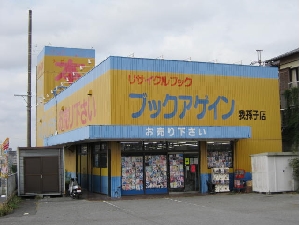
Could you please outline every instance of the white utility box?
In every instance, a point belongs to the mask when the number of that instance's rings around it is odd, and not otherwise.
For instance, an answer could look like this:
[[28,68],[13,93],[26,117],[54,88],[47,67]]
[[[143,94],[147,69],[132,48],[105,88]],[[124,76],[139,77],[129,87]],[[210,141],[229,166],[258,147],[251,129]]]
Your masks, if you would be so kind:
[[251,155],[252,179],[252,191],[257,192],[269,193],[293,191],[297,190],[298,186],[298,181],[294,181],[292,174],[293,172],[292,167],[288,164],[292,158],[299,157],[295,154],[290,152],[269,152],[265,153]]

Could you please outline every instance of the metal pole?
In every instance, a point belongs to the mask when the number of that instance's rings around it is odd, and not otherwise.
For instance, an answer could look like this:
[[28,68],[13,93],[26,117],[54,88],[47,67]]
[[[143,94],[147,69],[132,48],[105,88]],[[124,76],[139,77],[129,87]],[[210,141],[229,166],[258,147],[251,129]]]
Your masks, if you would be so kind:
[[258,61],[260,67],[262,63],[261,58],[261,52],[264,50],[256,50],[258,55]]
[[29,15],[28,34],[28,82],[27,101],[27,147],[31,147],[31,96],[31,61],[32,35],[32,10],[29,10]]

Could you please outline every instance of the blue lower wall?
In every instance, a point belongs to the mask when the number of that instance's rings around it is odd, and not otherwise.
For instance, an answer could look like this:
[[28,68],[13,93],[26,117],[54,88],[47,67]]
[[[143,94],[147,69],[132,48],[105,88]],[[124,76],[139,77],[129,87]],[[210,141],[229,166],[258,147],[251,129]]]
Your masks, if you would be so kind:
[[145,190],[145,194],[164,194],[168,193],[168,189],[166,188],[150,188]]
[[85,189],[86,189],[92,192],[104,194],[108,194],[108,177],[106,176],[91,175],[83,174],[78,174],[78,182],[84,190]]
[[[89,190],[96,193],[99,193],[108,195],[108,176],[88,175],[83,176],[80,173],[78,176],[79,180],[78,181],[80,185],[84,188],[89,187]],[[159,189],[157,188],[142,190],[136,191],[138,190],[126,191],[122,190],[121,185],[121,176],[111,177],[111,190],[110,197],[119,197],[127,195],[131,195],[154,194],[168,194],[168,189],[166,188]],[[207,174],[200,174],[200,188],[199,192],[203,194],[208,193],[208,189],[206,181],[211,181],[211,173]],[[229,173],[230,180],[230,184],[229,186],[231,192],[234,186],[234,173]],[[252,180],[252,174],[246,171],[244,181]],[[89,178],[90,184],[87,183],[88,179],[79,179],[81,178],[85,178],[88,176]],[[76,177],[72,172],[71,177]]]
[[117,177],[111,177],[111,194],[110,196],[114,198],[120,198],[121,196],[121,177],[119,176],[115,176]]
[[137,195],[150,194],[148,195],[153,194],[166,194],[168,193],[168,189],[166,188],[147,188],[149,189],[141,190],[130,190],[126,191],[122,190],[121,193],[123,196],[130,195]]
[[126,191],[122,190],[121,193],[122,196],[135,195],[143,195],[144,194],[144,190],[128,190]]
[[108,176],[101,176],[101,177],[98,175],[93,175],[92,177],[92,181],[91,183],[92,187],[91,191],[96,193],[107,194],[108,194]]
[[206,181],[210,181],[211,179],[211,175],[209,174],[200,174],[200,179],[201,185],[200,183],[201,190],[200,188],[200,193],[206,193],[208,192],[208,188],[206,182]]
[[[77,180],[80,186],[84,189],[88,189],[89,185],[88,183],[88,179],[89,175],[87,174],[83,174],[79,173],[77,174]],[[76,177],[76,175],[74,175],[76,173],[73,173],[71,174],[75,176],[73,177]]]

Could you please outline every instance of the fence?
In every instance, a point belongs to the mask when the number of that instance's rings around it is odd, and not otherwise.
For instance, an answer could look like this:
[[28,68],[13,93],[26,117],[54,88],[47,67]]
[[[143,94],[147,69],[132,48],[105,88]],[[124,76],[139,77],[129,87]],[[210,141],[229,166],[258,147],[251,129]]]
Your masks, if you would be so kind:
[[0,192],[1,196],[0,200],[0,204],[3,203],[7,202],[13,195],[14,193],[17,189],[17,173],[13,173],[15,174],[11,174],[6,178],[0,178]]

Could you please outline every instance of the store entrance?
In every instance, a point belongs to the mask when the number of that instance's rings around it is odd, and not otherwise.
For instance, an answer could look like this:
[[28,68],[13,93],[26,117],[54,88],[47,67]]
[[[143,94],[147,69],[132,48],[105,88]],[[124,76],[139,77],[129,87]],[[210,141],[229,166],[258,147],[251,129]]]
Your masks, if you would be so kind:
[[122,173],[121,177],[122,183],[121,195],[153,194],[164,194],[170,192],[194,192],[199,191],[199,146],[198,142],[192,141],[183,141],[165,142],[162,141],[158,142],[152,142],[122,143]]
[[171,152],[168,156],[169,162],[169,183],[170,191],[173,192],[180,192],[199,191],[199,176],[198,153],[196,152],[192,152],[188,153],[174,153],[173,155]]
[[192,191],[198,191],[199,189],[199,183],[198,178],[199,180],[198,167],[198,154],[196,153],[186,153],[188,154],[184,154],[184,161],[185,167],[184,165],[185,171],[185,178],[184,176],[185,182],[184,190],[185,192]]

